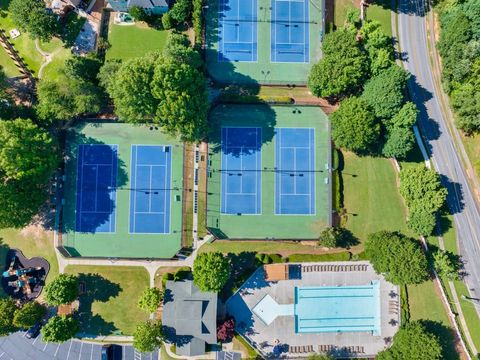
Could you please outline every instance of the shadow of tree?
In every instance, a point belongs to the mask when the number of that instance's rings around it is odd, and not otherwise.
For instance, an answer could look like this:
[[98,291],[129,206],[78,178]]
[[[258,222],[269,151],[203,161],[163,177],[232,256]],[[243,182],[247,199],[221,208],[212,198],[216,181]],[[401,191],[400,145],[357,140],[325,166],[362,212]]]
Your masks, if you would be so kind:
[[460,359],[458,354],[455,349],[455,345],[456,340],[452,329],[447,327],[439,322],[430,320],[421,320],[420,322],[425,326],[426,330],[437,336],[440,341],[442,347],[443,353],[442,359],[447,360],[455,360]]
[[[112,159],[116,159],[117,167],[116,183],[114,189],[117,190],[128,183],[128,175],[125,162],[105,143],[81,133],[81,126],[77,126],[67,132],[65,139],[66,143],[64,155],[65,163],[65,172],[67,181],[64,187],[66,192],[65,198],[70,200],[65,202],[63,213],[63,232],[78,231],[77,221],[82,220],[82,232],[93,233],[103,224],[110,220],[110,216],[115,209],[116,204],[110,197],[109,191],[101,191],[96,193],[96,203],[101,205],[103,209],[111,209],[111,211],[100,212],[96,212],[93,217],[80,216],[76,215],[76,202],[81,201],[84,194],[80,194],[76,193],[77,183],[72,180],[77,179],[78,173],[79,150],[82,145],[106,145],[101,147],[102,157]],[[84,180],[91,182],[92,179],[85,175]],[[75,201],[74,196],[80,197]],[[85,161],[86,154],[83,160]]]
[[114,283],[98,274],[88,273],[80,273],[78,276],[79,282],[85,286],[86,291],[80,295],[80,307],[77,316],[80,322],[82,332],[87,334],[96,335],[109,335],[118,330],[112,322],[107,322],[98,314],[92,314],[92,306],[94,302],[107,302],[112,298],[117,297],[122,290],[119,284]]

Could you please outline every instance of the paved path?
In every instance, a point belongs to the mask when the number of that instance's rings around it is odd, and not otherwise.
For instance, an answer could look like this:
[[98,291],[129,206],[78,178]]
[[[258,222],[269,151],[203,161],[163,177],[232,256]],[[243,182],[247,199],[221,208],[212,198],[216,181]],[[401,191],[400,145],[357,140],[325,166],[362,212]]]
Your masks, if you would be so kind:
[[[442,89],[435,74],[437,70],[432,66],[429,48],[429,41],[426,28],[426,22],[432,15],[425,12],[426,5],[423,0],[399,0],[398,15],[399,44],[403,57],[403,64],[413,75],[409,83],[410,94],[420,110],[419,121],[419,126],[426,141],[427,149],[431,156],[432,163],[442,178],[442,182],[448,189],[447,201],[455,222],[460,253],[465,263],[465,268],[468,275],[465,279],[471,297],[480,298],[480,211],[476,202],[463,164],[465,160],[461,157],[465,153],[462,144],[455,141],[455,135],[451,136],[451,126],[453,119],[447,117],[442,100]],[[476,310],[480,316],[480,305],[476,305]]]

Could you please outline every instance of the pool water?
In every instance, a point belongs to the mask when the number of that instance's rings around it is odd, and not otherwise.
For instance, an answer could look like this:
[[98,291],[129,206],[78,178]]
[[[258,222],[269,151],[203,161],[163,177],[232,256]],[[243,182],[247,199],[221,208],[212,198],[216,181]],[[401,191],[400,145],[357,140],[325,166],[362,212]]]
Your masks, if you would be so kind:
[[296,333],[344,332],[360,332],[370,331],[376,334],[380,334],[380,285],[377,281],[369,285],[355,286],[295,287],[295,300],[294,309]]

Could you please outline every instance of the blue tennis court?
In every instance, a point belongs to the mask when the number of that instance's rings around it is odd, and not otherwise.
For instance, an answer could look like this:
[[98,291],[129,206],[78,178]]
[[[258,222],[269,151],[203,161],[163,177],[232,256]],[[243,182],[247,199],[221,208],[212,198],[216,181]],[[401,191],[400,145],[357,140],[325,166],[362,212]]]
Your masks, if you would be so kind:
[[313,128],[276,128],[276,144],[275,167],[276,171],[275,186],[275,211],[277,215],[312,215],[316,213],[315,208],[315,156],[314,152],[315,134]]
[[117,150],[117,145],[93,144],[83,144],[78,146],[77,176],[76,181],[76,199],[75,228],[76,232],[107,233],[115,232],[116,225],[115,220],[115,211],[117,168],[118,157]]
[[171,170],[171,146],[149,145],[132,145],[131,152],[131,181],[130,204],[130,214],[129,233],[156,234],[165,234],[170,232]]
[[226,214],[261,214],[261,128],[253,127],[222,127],[221,136],[221,148],[222,152],[221,165],[221,213]]
[[219,61],[229,61],[252,62],[257,61],[257,0],[219,0]]
[[309,0],[272,0],[271,46],[271,62],[309,63]]

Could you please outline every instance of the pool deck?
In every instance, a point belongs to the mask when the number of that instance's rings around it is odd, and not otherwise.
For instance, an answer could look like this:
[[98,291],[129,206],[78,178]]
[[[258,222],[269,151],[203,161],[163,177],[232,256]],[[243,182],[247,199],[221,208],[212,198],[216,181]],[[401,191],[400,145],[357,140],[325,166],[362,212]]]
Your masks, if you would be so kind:
[[[390,344],[390,340],[399,328],[400,318],[400,307],[399,288],[388,282],[381,276],[376,274],[369,262],[360,261],[356,262],[337,262],[290,264],[301,267],[301,276],[295,279],[273,282],[264,281],[264,268],[260,267],[227,302],[227,312],[236,318],[236,330],[249,342],[267,357],[272,357],[273,348],[276,343],[288,345],[288,352],[281,353],[283,357],[305,357],[310,353],[314,352],[318,353],[327,352],[344,357],[360,357],[365,358],[372,357]],[[294,303],[294,288],[306,286],[340,286],[365,285],[377,280],[380,284],[380,334],[375,335],[371,332],[295,333],[295,316],[279,316],[267,325],[251,311],[265,296],[269,295],[280,305]],[[356,265],[356,269],[350,268]],[[359,270],[360,265],[364,267]]]

